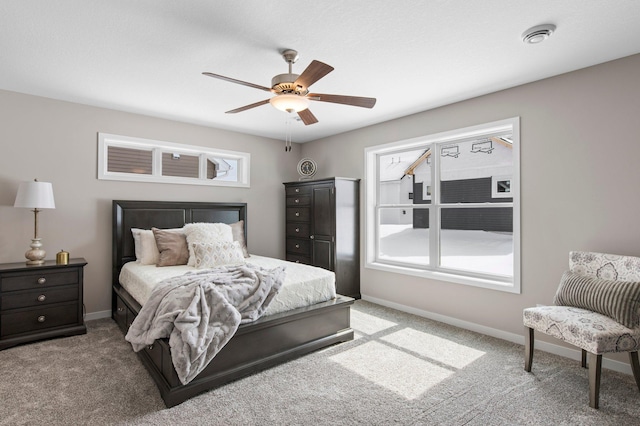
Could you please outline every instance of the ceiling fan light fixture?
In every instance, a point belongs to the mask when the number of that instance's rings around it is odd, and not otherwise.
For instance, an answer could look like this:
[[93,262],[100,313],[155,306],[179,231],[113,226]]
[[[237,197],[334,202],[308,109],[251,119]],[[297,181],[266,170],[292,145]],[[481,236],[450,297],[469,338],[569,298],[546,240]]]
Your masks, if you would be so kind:
[[546,24],[542,25],[536,26],[525,31],[522,35],[522,39],[525,44],[537,44],[543,42],[553,34],[556,28],[556,26],[552,24]]
[[285,93],[283,94],[279,94],[273,97],[269,100],[270,104],[276,108],[282,111],[291,113],[294,112],[298,112],[303,110],[308,109],[309,104],[309,100],[305,97],[298,95]]

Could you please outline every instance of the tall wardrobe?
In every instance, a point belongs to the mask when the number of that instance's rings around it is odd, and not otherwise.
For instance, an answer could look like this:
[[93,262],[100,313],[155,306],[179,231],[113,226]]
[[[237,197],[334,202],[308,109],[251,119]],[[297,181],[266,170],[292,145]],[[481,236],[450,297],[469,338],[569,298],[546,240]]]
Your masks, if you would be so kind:
[[292,182],[285,183],[286,213],[286,260],[320,267],[336,272],[336,293],[356,298],[360,298],[359,208],[359,179],[340,178],[336,177],[323,179]]

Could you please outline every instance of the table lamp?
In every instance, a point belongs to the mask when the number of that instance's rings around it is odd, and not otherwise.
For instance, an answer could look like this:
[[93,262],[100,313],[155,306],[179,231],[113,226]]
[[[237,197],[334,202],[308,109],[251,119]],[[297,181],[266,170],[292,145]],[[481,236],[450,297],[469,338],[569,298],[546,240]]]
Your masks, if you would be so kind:
[[38,214],[41,209],[51,209],[55,208],[54,196],[53,195],[52,184],[48,182],[40,182],[36,179],[32,182],[22,182],[19,186],[14,206],[18,208],[28,208],[33,209],[34,215],[34,235],[31,245],[31,249],[24,254],[27,259],[26,265],[39,265],[44,264],[44,259],[47,253],[42,248],[41,240],[38,236]]

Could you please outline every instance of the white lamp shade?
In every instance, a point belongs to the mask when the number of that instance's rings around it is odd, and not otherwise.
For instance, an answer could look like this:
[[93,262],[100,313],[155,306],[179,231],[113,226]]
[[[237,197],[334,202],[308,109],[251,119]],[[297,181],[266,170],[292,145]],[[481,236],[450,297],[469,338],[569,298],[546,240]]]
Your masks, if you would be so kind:
[[307,109],[309,104],[309,100],[306,97],[298,95],[285,93],[285,94],[276,95],[269,100],[272,106],[282,111],[289,112],[298,112]]
[[47,182],[32,181],[34,182],[22,182],[19,187],[14,205],[14,207],[22,208],[53,209],[55,208],[54,195],[53,196],[52,183]]

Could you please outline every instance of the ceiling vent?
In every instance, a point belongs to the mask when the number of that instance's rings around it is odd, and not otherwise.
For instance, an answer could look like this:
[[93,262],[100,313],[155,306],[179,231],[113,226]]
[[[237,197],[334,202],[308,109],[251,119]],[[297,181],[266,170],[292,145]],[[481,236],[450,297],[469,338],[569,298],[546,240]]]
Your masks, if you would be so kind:
[[555,30],[557,26],[550,24],[546,24],[533,27],[529,29],[522,34],[522,39],[524,43],[529,44],[537,44],[542,42],[551,36]]

